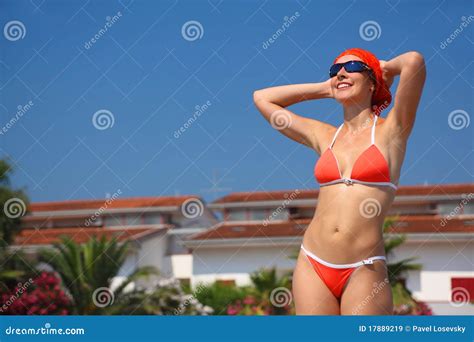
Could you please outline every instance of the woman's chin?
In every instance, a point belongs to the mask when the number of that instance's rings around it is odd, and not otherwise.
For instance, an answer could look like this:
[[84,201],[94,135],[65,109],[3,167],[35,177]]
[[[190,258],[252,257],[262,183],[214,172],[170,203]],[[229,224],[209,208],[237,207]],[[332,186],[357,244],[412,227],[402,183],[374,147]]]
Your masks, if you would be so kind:
[[353,96],[349,96],[340,94],[338,95],[336,95],[335,98],[336,101],[343,105],[347,104],[354,103],[355,99]]

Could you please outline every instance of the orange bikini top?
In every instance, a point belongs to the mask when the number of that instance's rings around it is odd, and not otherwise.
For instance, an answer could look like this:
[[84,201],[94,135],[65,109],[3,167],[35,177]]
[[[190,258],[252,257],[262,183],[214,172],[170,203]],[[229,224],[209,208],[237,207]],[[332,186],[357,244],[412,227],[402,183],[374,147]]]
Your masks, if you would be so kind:
[[378,116],[376,115],[374,119],[374,123],[372,127],[371,136],[371,144],[358,158],[354,164],[351,173],[350,178],[343,178],[339,168],[338,162],[332,150],[332,147],[338,134],[344,123],[339,126],[328,149],[322,154],[315,166],[314,170],[315,176],[321,187],[324,186],[343,182],[347,185],[354,183],[379,186],[389,186],[396,190],[397,186],[390,181],[390,173],[387,161],[377,147],[374,142],[375,127]]

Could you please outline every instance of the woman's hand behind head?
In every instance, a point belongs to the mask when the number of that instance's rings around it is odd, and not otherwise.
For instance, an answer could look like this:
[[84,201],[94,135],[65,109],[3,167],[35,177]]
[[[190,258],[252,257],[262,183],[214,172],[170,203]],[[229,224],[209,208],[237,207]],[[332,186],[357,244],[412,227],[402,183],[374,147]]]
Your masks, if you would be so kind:
[[389,68],[387,66],[387,62],[384,60],[380,60],[380,66],[382,70],[383,74],[383,79],[389,89],[393,83],[394,79],[394,74],[390,72]]

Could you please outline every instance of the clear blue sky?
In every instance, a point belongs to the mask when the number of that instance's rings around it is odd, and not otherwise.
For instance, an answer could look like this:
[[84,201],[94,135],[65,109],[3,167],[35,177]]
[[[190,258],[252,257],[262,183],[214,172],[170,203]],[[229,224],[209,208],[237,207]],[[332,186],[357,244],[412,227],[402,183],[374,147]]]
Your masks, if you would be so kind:
[[[24,188],[32,201],[104,198],[120,189],[123,197],[197,194],[209,201],[233,191],[250,191],[318,188],[312,172],[318,154],[276,132],[261,116],[252,103],[252,92],[257,89],[280,84],[319,82],[327,79],[328,68],[337,54],[350,47],[361,47],[386,60],[410,50],[417,50],[426,57],[428,77],[402,170],[400,185],[472,182],[473,170],[473,42],[472,1],[326,1],[184,1],[50,1],[38,2],[1,0],[0,5],[0,97],[0,117],[2,128],[16,115],[18,106],[33,105],[0,136],[0,153],[14,160],[13,186]],[[342,123],[341,106],[333,100],[303,102],[290,108],[298,114],[323,120],[335,125]],[[104,109],[110,111],[114,123],[106,129],[97,129],[93,122],[94,113]],[[174,134],[194,115],[195,107],[205,105],[209,101],[210,105],[177,139]],[[464,128],[452,129],[449,123],[449,113],[454,112]],[[183,24],[198,21],[198,37],[193,30],[182,32]],[[376,36],[360,32],[361,25],[373,25]],[[263,46],[274,33],[277,38],[265,50]],[[453,34],[455,39],[442,48],[440,44]],[[276,33],[284,24],[286,16],[289,23],[281,35]],[[104,34],[98,33],[107,24],[107,16],[112,23]],[[99,38],[88,48],[84,47],[97,33]]]

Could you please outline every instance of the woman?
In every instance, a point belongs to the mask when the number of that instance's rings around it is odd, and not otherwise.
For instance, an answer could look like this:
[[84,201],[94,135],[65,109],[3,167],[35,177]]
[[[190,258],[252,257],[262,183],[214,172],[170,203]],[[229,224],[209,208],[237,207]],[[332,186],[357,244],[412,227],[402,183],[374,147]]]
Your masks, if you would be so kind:
[[[388,277],[382,230],[384,219],[393,201],[397,187],[408,138],[412,130],[426,75],[423,55],[415,51],[407,52],[387,62],[378,60],[373,54],[365,50],[355,48],[344,51],[335,59],[327,81],[319,83],[287,85],[254,91],[254,102],[262,115],[286,136],[313,149],[321,156],[315,167],[315,176],[321,187],[315,214],[304,235],[293,277],[293,290],[296,313],[312,315],[391,315],[393,311],[392,295]],[[335,127],[322,121],[301,117],[285,108],[303,100],[333,98],[342,105],[344,117],[341,126]],[[393,106],[385,120],[378,116],[391,103],[392,97],[389,89],[396,75],[400,76]]]

